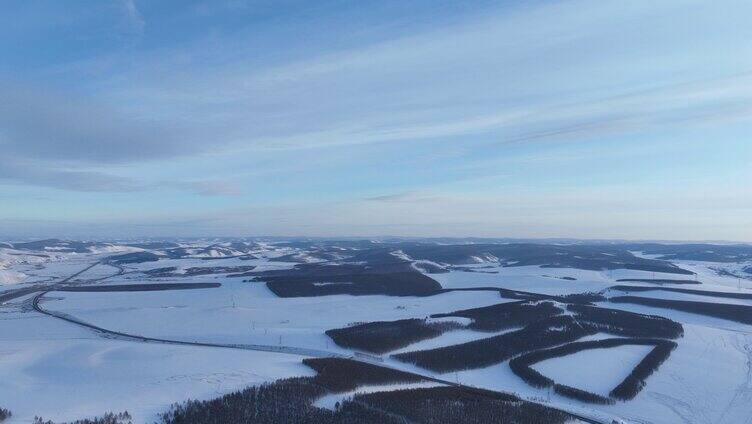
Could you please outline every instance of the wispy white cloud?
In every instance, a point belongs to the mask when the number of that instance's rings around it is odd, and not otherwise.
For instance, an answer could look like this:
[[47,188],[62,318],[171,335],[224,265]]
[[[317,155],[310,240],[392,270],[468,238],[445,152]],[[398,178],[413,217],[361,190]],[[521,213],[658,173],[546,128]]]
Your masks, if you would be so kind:
[[50,167],[42,163],[14,159],[0,158],[0,183],[30,185],[73,191],[94,192],[135,192],[143,189],[142,185],[134,179],[98,171],[85,171],[55,167]]
[[400,193],[389,194],[367,197],[362,200],[367,202],[386,203],[434,203],[442,201],[442,197],[419,192],[404,192]]
[[[551,149],[588,142],[606,146],[590,159],[625,165],[619,152],[697,131],[711,143],[737,148],[752,119],[752,29],[745,20],[751,10],[747,1],[731,0],[722,7],[698,0],[613,2],[573,0],[505,6],[443,25],[391,33],[372,15],[366,36],[340,43],[322,42],[346,37],[336,23],[312,29],[312,38],[291,17],[274,15],[276,2],[263,2],[263,10],[283,25],[263,25],[223,27],[216,17],[228,10],[243,14],[235,2],[181,16],[181,33],[163,40],[137,36],[138,42],[115,48],[92,48],[93,56],[82,55],[77,37],[66,63],[53,62],[28,77],[21,63],[0,66],[0,77],[9,66],[13,82],[0,85],[4,101],[0,105],[0,176],[2,183],[79,191],[132,193],[133,204],[152,190],[167,194],[156,201],[173,217],[172,197],[199,195],[234,196],[201,199],[205,209],[246,202],[268,207],[221,215],[206,228],[231,227],[250,217],[281,234],[287,228],[311,231],[306,223],[317,222],[328,231],[357,232],[411,226],[428,231],[492,228],[514,230],[539,222],[575,229],[575,218],[595,222],[594,215],[619,217],[618,207],[634,223],[649,216],[629,206],[629,202],[661,204],[661,197],[636,188],[620,199],[615,193],[562,196],[510,191],[500,173],[518,179],[516,186],[535,186],[541,173],[567,158],[580,163],[581,153]],[[145,19],[134,0],[122,0],[109,6],[115,26],[124,19],[133,34],[148,35]],[[587,169],[568,170],[583,188],[602,175]],[[214,32],[190,28],[192,14],[220,26]],[[149,7],[149,27],[168,23],[173,17]],[[662,156],[683,155],[679,136]],[[674,178],[704,177],[688,167]],[[732,156],[730,152],[713,165],[721,171]],[[337,205],[315,205],[317,198],[337,199]],[[719,199],[729,216],[740,208]],[[447,180],[460,181],[468,192],[462,193]],[[87,37],[97,37],[103,25],[88,30]],[[665,210],[687,206],[676,198]],[[655,228],[671,222],[659,213]],[[550,203],[569,215],[559,220]],[[686,222],[706,222],[697,214]]]
[[728,121],[749,120],[752,116],[752,74],[741,74],[726,78],[695,82],[675,84],[579,102],[517,107],[500,110],[491,115],[469,116],[452,120],[437,116],[434,122],[411,122],[389,125],[384,122],[363,123],[358,127],[344,127],[280,137],[262,138],[247,143],[248,149],[305,149],[325,147],[486,134],[491,134],[494,143],[513,143],[543,141],[553,139],[572,139],[577,140],[595,135],[606,136],[636,131],[648,131],[658,128],[680,125],[701,125],[721,120]]
[[[610,134],[673,125],[681,121],[705,122],[722,118],[747,119],[746,104],[750,101],[749,76],[728,77],[752,69],[752,50],[740,42],[741,33],[728,33],[724,41],[731,44],[736,57],[710,58],[704,47],[707,41],[688,25],[675,28],[677,35],[666,36],[661,23],[666,19],[709,25],[708,32],[724,33],[721,23],[707,17],[717,13],[701,3],[644,3],[623,5],[582,0],[522,8],[511,14],[491,15],[472,22],[341,51],[316,54],[279,64],[258,62],[256,50],[248,50],[237,39],[198,48],[202,53],[160,51],[144,56],[130,73],[119,73],[107,94],[124,107],[148,111],[153,116],[186,118],[221,132],[211,143],[222,141],[227,149],[299,149],[453,137],[492,133],[497,141],[516,142]],[[716,58],[715,68],[705,64]]]
[[122,0],[124,9],[126,13],[126,17],[133,31],[139,34],[143,32],[146,23],[135,2],[135,0]]

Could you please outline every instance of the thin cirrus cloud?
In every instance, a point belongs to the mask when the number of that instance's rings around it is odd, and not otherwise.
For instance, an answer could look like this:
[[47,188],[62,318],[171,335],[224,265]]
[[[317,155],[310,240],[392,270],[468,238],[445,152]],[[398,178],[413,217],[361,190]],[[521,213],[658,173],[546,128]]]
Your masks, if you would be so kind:
[[95,171],[80,171],[55,168],[51,169],[43,163],[32,162],[16,159],[9,160],[5,158],[0,158],[0,183],[4,181],[19,184],[40,186],[65,190],[88,192],[132,192],[142,190],[141,186],[132,179]]
[[135,179],[98,171],[79,171],[67,169],[49,169],[44,163],[15,160],[10,161],[0,158],[0,182],[11,182],[19,184],[39,186],[64,190],[85,192],[128,193],[159,189],[166,189],[182,191],[204,196],[235,196],[243,193],[242,188],[234,182],[217,180],[163,181],[147,185],[143,182]]
[[[698,121],[721,114],[744,117],[743,105],[750,100],[748,79],[733,76],[746,70],[742,51],[734,68],[720,64],[714,72],[694,72],[683,63],[673,64],[659,57],[652,59],[654,70],[646,70],[645,59],[640,58],[637,40],[623,39],[624,58],[600,49],[596,39],[616,37],[608,23],[628,25],[631,14],[645,13],[639,8],[627,8],[623,17],[615,16],[616,8],[575,1],[572,6],[548,6],[484,19],[479,23],[392,40],[272,66],[256,63],[252,52],[235,49],[238,40],[228,43],[233,49],[217,48],[214,54],[161,51],[159,55],[147,55],[135,68],[117,75],[116,81],[129,81],[124,87],[110,84],[111,91],[104,94],[113,103],[160,118],[172,132],[180,131],[181,120],[197,123],[187,136],[179,136],[184,150],[216,148],[234,150],[313,148],[447,137],[497,132],[497,140],[525,141],[609,130],[616,133],[647,126],[671,125],[684,115]],[[676,50],[676,41],[659,39],[651,49],[657,54]],[[726,84],[736,81],[735,92],[707,93],[719,85],[718,78],[727,78]],[[688,20],[701,20],[698,12],[679,11]],[[678,12],[662,5],[651,7],[664,14]],[[594,48],[595,52],[583,59],[577,49]],[[534,56],[551,57],[544,67],[535,62]],[[699,49],[685,55],[703,61]],[[583,15],[577,6],[592,8],[596,11]],[[163,137],[162,144],[169,148],[174,137]],[[531,33],[528,26],[541,29]]]
[[134,0],[123,0],[123,5],[125,9],[127,19],[130,25],[135,32],[140,33],[142,32],[146,23],[144,19],[136,5]]
[[605,135],[670,126],[678,124],[700,125],[717,120],[747,120],[752,113],[752,74],[746,73],[725,78],[663,86],[648,90],[642,90],[582,102],[531,106],[500,111],[493,115],[473,116],[452,120],[443,119],[432,122],[414,122],[391,125],[382,122],[369,126],[334,128],[324,131],[298,134],[291,136],[257,140],[249,149],[307,149],[321,147],[449,137],[488,133],[495,133],[494,142],[500,143],[531,142],[541,140],[594,134]]
[[6,102],[0,104],[0,143],[3,149],[3,156],[0,160],[0,181],[67,190],[90,192],[134,192],[160,188],[168,188],[208,195],[237,194],[238,190],[227,184],[209,180],[177,183],[150,183],[135,176],[122,176],[100,170],[106,166],[156,161],[194,154],[208,147],[197,134],[200,130],[172,122],[158,122],[129,115],[108,106],[89,101],[65,96],[60,92],[23,88],[4,84],[3,89]]
[[[254,8],[228,8],[215,2],[198,2],[175,15],[153,3],[123,0],[118,8],[100,10],[128,23],[121,37],[101,36],[94,15],[65,33],[84,33],[96,48],[87,49],[74,38],[60,48],[67,61],[36,56],[34,70],[20,62],[0,66],[0,147],[0,183],[90,193],[124,193],[134,205],[145,192],[160,191],[163,210],[196,195],[210,196],[201,203],[213,211],[230,202],[271,205],[310,200],[313,193],[338,202],[353,200],[368,205],[342,211],[352,217],[330,225],[345,232],[367,217],[369,208],[396,210],[389,218],[401,230],[410,215],[445,223],[483,219],[458,205],[446,182],[468,177],[495,182],[500,173],[510,176],[499,183],[546,190],[528,158],[559,156],[563,145],[584,152],[583,142],[601,145],[598,157],[614,163],[612,174],[628,168],[618,153],[638,145],[661,144],[666,155],[689,160],[680,139],[687,134],[706,137],[732,158],[746,154],[738,146],[752,117],[752,30],[743,19],[751,11],[748,2],[730,1],[722,8],[701,1],[617,2],[578,0],[489,6],[457,17],[444,16],[441,8],[424,8],[419,16],[396,19],[380,9],[370,14],[356,30],[341,5],[309,4],[301,13],[269,2],[242,26],[236,16]],[[568,178],[586,188],[603,176],[582,166]],[[324,219],[301,205],[286,223]],[[716,156],[703,170],[716,169],[721,176],[733,169]],[[703,178],[687,165],[678,176],[689,181]],[[447,204],[445,218],[423,209]],[[593,210],[594,197],[582,199],[582,211]],[[494,199],[505,187],[490,187],[485,194]],[[631,192],[636,203],[649,186]],[[204,19],[212,19],[211,31],[202,31]],[[535,195],[522,191],[519,205]],[[520,214],[513,209],[498,209],[499,214]],[[675,163],[663,163],[669,174]]]
[[18,84],[3,83],[2,88],[5,100],[0,106],[0,125],[3,129],[2,139],[4,154],[29,159],[79,163],[117,163],[147,160],[174,155],[182,151],[191,151],[190,144],[180,141],[181,129],[176,125],[132,116],[119,112],[111,105],[75,97],[53,89],[23,88]]
[[[688,106],[702,107],[704,99],[660,99],[660,105],[653,102],[654,93],[644,93],[636,83],[628,102],[614,100],[612,90],[590,96],[572,105],[556,96],[540,98],[541,93],[530,83],[514,88],[526,72],[532,77],[543,73],[525,62],[537,53],[577,50],[577,39],[586,44],[601,31],[611,35],[604,24],[592,22],[605,16],[613,21],[613,7],[595,7],[596,11],[579,18],[577,4],[593,6],[585,2],[575,2],[575,7],[551,6],[506,16],[485,19],[480,23],[399,39],[266,69],[239,52],[219,51],[207,61],[211,64],[177,62],[172,68],[161,54],[155,64],[147,61],[134,70],[117,75],[116,80],[127,82],[101,95],[103,102],[120,104],[143,115],[165,116],[165,110],[176,110],[172,119],[160,119],[159,127],[145,119],[126,128],[115,128],[108,134],[85,134],[83,139],[98,135],[98,140],[112,146],[135,143],[130,154],[185,150],[188,154],[201,146],[221,147],[225,143],[246,148],[301,148],[455,136],[511,128],[514,137],[535,138],[539,134],[556,134],[583,125],[581,121],[614,122],[631,120],[636,104],[649,106],[643,115],[657,111],[680,112]],[[551,73],[549,80],[566,80],[576,62],[558,53],[550,60],[565,70]],[[156,81],[142,75],[166,64]],[[538,100],[511,101],[514,90]],[[195,127],[222,129],[212,139]],[[83,105],[66,105],[84,116],[90,115]],[[185,130],[185,120],[198,121],[201,125]],[[528,31],[531,18],[541,31]],[[213,60],[224,62],[225,55],[231,58],[221,66],[213,66]],[[626,57],[613,68],[628,64],[631,57]],[[598,53],[584,61],[597,63]],[[77,139],[76,127],[66,130]],[[128,134],[128,141],[120,139],[115,134]],[[110,157],[129,157],[124,151]],[[175,73],[167,82],[162,75]],[[561,11],[558,20],[549,15]],[[513,91],[512,95],[503,96],[503,90]],[[740,89],[750,86],[741,80]]]

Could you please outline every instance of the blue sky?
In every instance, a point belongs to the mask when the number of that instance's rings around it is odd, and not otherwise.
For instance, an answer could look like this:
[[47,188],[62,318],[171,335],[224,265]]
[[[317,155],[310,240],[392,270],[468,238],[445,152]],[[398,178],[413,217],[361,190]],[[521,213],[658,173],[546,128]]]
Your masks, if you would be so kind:
[[3,2],[0,27],[0,234],[13,237],[36,236],[87,237],[236,235],[553,237],[752,241],[752,26],[748,25],[752,4],[746,1],[474,1],[277,1],[52,0]]

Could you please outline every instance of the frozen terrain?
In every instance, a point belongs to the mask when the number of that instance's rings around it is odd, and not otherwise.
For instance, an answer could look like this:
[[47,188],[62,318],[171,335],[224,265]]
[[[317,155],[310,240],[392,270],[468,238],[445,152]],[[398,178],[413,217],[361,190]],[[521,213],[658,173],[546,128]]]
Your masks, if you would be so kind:
[[[440,252],[402,242],[393,248],[387,243],[320,243],[192,241],[161,245],[106,243],[83,245],[57,243],[43,246],[0,248],[0,346],[0,406],[13,411],[10,423],[27,423],[37,416],[60,421],[96,416],[108,411],[128,410],[137,422],[152,422],[173,403],[195,398],[210,399],[247,386],[286,377],[314,375],[297,354],[137,341],[126,337],[112,337],[85,327],[80,323],[122,334],[179,342],[230,345],[265,346],[349,356],[360,350],[336,344],[325,332],[359,323],[422,319],[427,326],[452,323],[437,334],[411,342],[382,355],[363,356],[366,360],[454,383],[509,393],[606,423],[613,419],[637,423],[752,423],[752,327],[744,322],[664,307],[610,301],[621,296],[752,308],[752,280],[743,272],[750,262],[717,262],[675,258],[663,265],[659,255],[642,253],[637,247],[626,246],[622,249],[642,261],[629,266],[608,260],[614,247],[589,247],[585,253],[553,253],[556,267],[546,263],[517,265],[518,260],[539,261],[528,257],[510,259],[495,253],[448,252],[442,244]],[[520,331],[524,324],[496,330],[477,329],[470,318],[428,318],[432,315],[525,301],[535,295],[566,310],[569,294],[596,294],[592,306],[661,316],[683,324],[683,333],[670,355],[646,381],[645,387],[631,400],[602,405],[587,403],[524,382],[504,361],[484,367],[441,373],[401,361],[390,355],[408,352],[447,348]],[[538,362],[533,368],[559,383],[606,397],[651,350],[648,346],[628,345],[605,349],[592,349]],[[436,281],[441,289],[428,295],[348,294],[360,273],[418,272]],[[271,277],[283,279],[313,278],[312,287],[334,285],[346,292],[329,295],[280,296],[264,282]],[[168,284],[220,283],[216,286],[188,290],[128,291],[86,291],[89,286]],[[413,386],[377,385],[322,397],[313,406],[329,408],[357,393],[388,391]],[[593,341],[615,337],[597,331],[576,340]],[[149,255],[113,259],[114,255],[145,252]],[[633,293],[613,286],[643,287]],[[698,294],[662,288],[703,291]],[[42,315],[34,304],[53,315]]]

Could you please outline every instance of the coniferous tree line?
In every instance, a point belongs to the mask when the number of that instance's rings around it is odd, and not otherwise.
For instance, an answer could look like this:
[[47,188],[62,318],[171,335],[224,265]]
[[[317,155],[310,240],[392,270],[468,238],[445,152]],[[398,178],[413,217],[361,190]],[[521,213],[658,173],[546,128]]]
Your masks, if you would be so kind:
[[585,336],[594,334],[598,331],[593,327],[579,323],[572,316],[560,315],[541,320],[518,330],[487,338],[450,346],[426,350],[408,352],[392,355],[398,360],[411,363],[436,372],[445,372],[481,368],[499,363],[523,353],[566,343],[571,342]]
[[381,321],[359,324],[344,328],[328,330],[324,332],[338,345],[342,347],[360,350],[378,354],[388,352],[408,345],[415,342],[436,337],[448,331],[462,327],[458,322],[428,322],[424,319],[405,319],[394,321]]
[[562,384],[555,383],[553,387],[555,392],[563,396],[581,401],[582,402],[596,404],[601,404],[605,405],[614,403],[614,400],[597,394]]
[[550,350],[543,351],[537,351],[524,354],[510,360],[509,366],[513,373],[530,385],[537,388],[543,388],[553,386],[555,382],[550,378],[545,376],[532,367],[532,364],[546,359],[543,355]]
[[563,310],[550,302],[532,302],[520,301],[438,315],[434,317],[455,316],[467,317],[476,320],[467,328],[484,329],[503,329],[512,324],[531,321],[522,329],[491,337],[460,344],[425,350],[407,352],[394,355],[398,360],[411,363],[436,372],[445,372],[480,368],[502,362],[521,354],[572,342],[582,337],[600,332],[629,337],[665,339],[682,337],[683,331],[681,324],[666,318],[580,304],[567,304],[567,309],[573,315],[559,315]]
[[752,306],[732,304],[727,304],[708,302],[673,300],[651,298],[632,296],[619,296],[608,299],[612,302],[617,303],[630,303],[661,308],[665,308],[733,321],[745,324],[752,324]]
[[610,392],[610,396],[622,400],[629,400],[634,398],[642,389],[646,383],[646,379],[655,372],[677,346],[675,342],[663,340],[654,347],[648,355],[646,355],[623,381],[615,388]]
[[115,265],[119,265],[158,261],[161,256],[151,252],[144,251],[142,252],[137,252],[127,253],[116,255],[110,256],[105,258],[105,262],[111,264]]
[[402,416],[409,422],[428,424],[450,424],[487,423],[510,424],[515,423],[537,424],[562,423],[571,418],[565,413],[535,404],[514,400],[510,401],[468,392],[455,387],[442,386],[438,387],[395,391],[356,395],[353,400]]
[[[580,342],[575,342],[549,349],[540,350],[521,355],[511,360],[508,364],[514,373],[532,386],[541,388],[554,386],[555,390],[560,394],[586,402],[595,403],[604,403],[602,396],[578,389],[576,391],[571,390],[538,372],[531,365],[549,359],[570,355],[584,350],[612,348],[625,345],[648,345],[655,346],[619,385],[610,392],[610,396],[617,399],[626,400],[633,399],[645,385],[645,380],[665,361],[676,346],[675,342],[663,339],[641,338],[613,338],[608,339]],[[565,387],[557,390],[556,386]]]
[[713,297],[739,299],[752,300],[752,293],[723,292],[704,290],[689,289],[670,287],[633,286],[619,285],[610,287],[610,289],[626,292],[662,291]]
[[551,302],[539,302],[519,301],[517,302],[509,302],[483,307],[456,311],[444,314],[435,314],[431,316],[435,318],[452,317],[461,317],[473,319],[473,322],[467,327],[479,331],[499,331],[516,327],[522,327],[559,314],[564,311],[557,307]]
[[591,304],[594,302],[598,302],[606,300],[606,297],[599,293],[589,292],[583,293],[575,293],[559,296],[561,302],[565,303],[580,304]]
[[194,283],[156,283],[134,284],[122,284],[75,286],[69,286],[57,288],[56,291],[69,292],[134,292],[157,291],[184,290],[214,288],[221,287],[221,283],[207,282],[198,282]]
[[254,423],[323,423],[330,419],[332,414],[327,411],[315,408],[310,405],[315,399],[328,393],[324,387],[314,384],[311,377],[285,379],[271,384],[264,384],[228,394],[216,399],[205,401],[188,401],[181,404],[175,404],[171,409],[160,416],[161,422],[165,424],[199,424]]
[[253,275],[255,280],[265,282],[270,290],[280,297],[307,297],[339,294],[362,295],[419,296],[429,296],[440,293],[442,288],[438,282],[413,268],[409,262],[391,255],[389,250],[379,248],[360,251],[354,256],[348,259],[349,263],[329,264],[299,264],[290,269],[244,273],[248,275]]
[[[118,413],[109,412],[100,417],[89,419],[84,419],[66,423],[64,424],[132,424],[132,416],[126,411]],[[52,421],[46,420],[40,417],[35,417],[34,424],[56,424]]]
[[190,267],[178,272],[177,267],[163,267],[140,271],[143,273],[151,277],[158,278],[173,278],[218,274],[230,274],[227,276],[243,276],[244,274],[254,270],[257,266],[251,265],[245,266],[228,266],[206,267]]
[[570,312],[575,312],[578,321],[594,326],[599,331],[620,336],[675,339],[683,335],[683,328],[681,324],[672,320],[659,316],[647,315],[620,310],[586,305],[572,304],[566,306]]
[[658,345],[666,340],[659,339],[615,338],[578,342],[574,342],[548,349],[539,350],[521,355],[509,361],[509,365],[513,372],[533,386],[539,388],[548,387],[554,384],[552,380],[539,374],[535,369],[530,367],[534,364],[546,360],[570,355],[581,351],[595,349],[606,349],[626,345]]
[[333,392],[343,392],[355,390],[357,386],[366,385],[377,385],[395,383],[415,383],[425,380],[419,375],[410,373],[361,362],[338,358],[306,358],[302,362],[318,373],[313,379],[313,383]]
[[630,278],[624,278],[622,279],[617,279],[616,282],[636,282],[656,284],[660,285],[667,284],[701,284],[701,282],[695,280],[683,279],[652,279]]
[[10,410],[3,408],[0,407],[0,422],[1,422],[12,416],[12,414]]
[[444,423],[562,423],[571,418],[566,413],[523,401],[515,397],[481,390],[466,390],[462,388],[444,387],[362,395],[358,395],[337,404],[334,411],[313,407],[312,403],[318,398],[327,394],[352,391],[358,386],[422,380],[420,376],[371,365],[340,359],[327,358],[305,360],[319,373],[314,377],[303,377],[280,380],[274,383],[252,387],[208,401],[190,401],[175,405],[159,417],[162,424],[217,424],[240,423],[275,424],[292,423],[303,424],[403,424],[407,422],[433,424]]
[[310,378],[295,378],[251,388],[209,401],[191,401],[173,406],[170,411],[161,415],[161,424],[216,424],[239,423],[272,424],[402,424],[407,423],[436,424],[499,423],[554,424],[567,422],[571,417],[563,412],[517,399],[510,401],[481,396],[452,387],[404,390],[358,395],[337,404],[334,411],[317,408],[311,405],[316,398],[327,393],[318,386],[311,385]]
[[311,276],[285,276],[263,277],[262,281],[266,282],[268,288],[276,295],[280,297],[311,297],[341,294],[360,295],[418,296],[428,296],[436,294],[441,290],[441,285],[429,277],[416,271],[406,272],[336,275],[323,277]]
[[605,296],[596,292],[574,293],[563,295],[553,295],[516,290],[488,286],[486,287],[447,288],[439,291],[439,293],[443,293],[461,291],[482,291],[497,292],[502,298],[519,300],[524,301],[551,301],[563,303],[576,303],[589,304],[606,300]]
[[629,251],[634,246],[622,245],[605,246],[601,245],[563,245],[520,243],[508,243],[500,244],[492,243],[446,244],[403,242],[395,245],[394,249],[398,248],[413,259],[457,265],[477,263],[477,258],[490,257],[503,258],[499,260],[504,267],[537,266],[544,268],[570,268],[600,271],[606,269],[628,269],[688,275],[694,274],[690,271],[685,270],[667,261],[637,257]]

